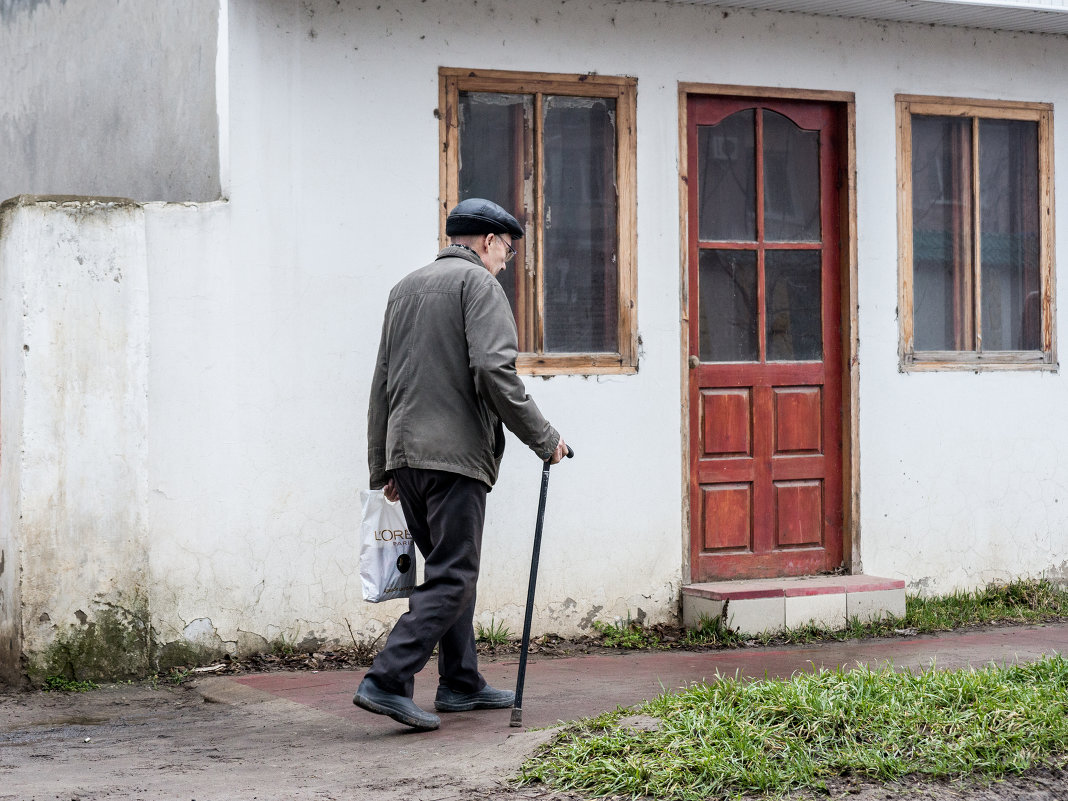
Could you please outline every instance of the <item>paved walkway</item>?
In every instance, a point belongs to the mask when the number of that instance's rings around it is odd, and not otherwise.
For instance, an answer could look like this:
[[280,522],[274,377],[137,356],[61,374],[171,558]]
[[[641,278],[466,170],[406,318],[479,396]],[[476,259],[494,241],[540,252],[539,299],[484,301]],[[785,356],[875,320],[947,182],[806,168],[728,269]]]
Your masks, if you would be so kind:
[[[482,789],[510,776],[535,748],[552,734],[543,727],[642,702],[663,692],[714,679],[717,674],[786,677],[797,671],[889,663],[901,668],[925,668],[933,665],[946,669],[1034,660],[1051,653],[1068,653],[1068,625],[993,628],[970,632],[775,648],[752,648],[704,652],[672,650],[529,660],[524,694],[523,729],[509,727],[510,710],[483,711],[443,715],[440,730],[417,734],[391,720],[356,708],[350,701],[363,672],[275,673],[222,678],[204,684],[200,691],[210,698],[247,703],[268,698],[279,699],[349,721],[354,749],[376,766],[376,782],[369,797],[390,798],[387,788],[402,788],[395,798],[461,798],[466,793],[451,790],[451,779],[461,776]],[[493,686],[513,688],[518,660],[482,663],[482,672]],[[417,677],[415,700],[425,709],[431,709],[437,680],[433,662]],[[429,786],[424,796],[407,783],[412,763],[416,759]]]
[[[509,709],[444,715],[441,730],[421,734],[351,705],[362,671],[297,672],[206,678],[191,686],[154,688],[114,685],[86,694],[0,693],[0,801],[77,798],[81,801],[131,799],[301,799],[363,801],[464,801],[566,798],[536,787],[517,792],[505,784],[534,749],[553,735],[552,724],[640,702],[662,692],[723,675],[783,676],[814,668],[892,662],[897,666],[954,668],[1032,660],[1053,652],[1068,653],[1068,624],[987,629],[965,633],[791,647],[702,652],[677,651],[611,654],[529,661],[522,728],[509,727]],[[508,688],[515,682],[516,659],[483,663],[483,672],[494,685]],[[437,674],[432,663],[417,680],[416,701],[431,709]]]
[[[525,728],[543,727],[639,703],[663,692],[714,679],[717,674],[786,677],[797,671],[890,662],[896,666],[954,668],[1034,659],[1053,652],[1068,653],[1068,625],[1060,626],[991,628],[982,631],[891,639],[864,640],[778,648],[754,648],[701,652],[679,650],[630,652],[528,661],[524,698],[523,721]],[[265,694],[292,701],[354,721],[356,725],[385,733],[402,727],[386,718],[369,714],[353,706],[351,698],[363,674],[343,671],[311,673],[275,673],[241,676],[221,680]],[[479,738],[493,740],[516,731],[509,726],[510,711],[445,714],[440,730],[422,735],[433,741]],[[491,685],[514,689],[518,663],[518,659],[482,663],[482,672]],[[417,677],[415,702],[431,711],[437,683],[436,668],[433,662]]]

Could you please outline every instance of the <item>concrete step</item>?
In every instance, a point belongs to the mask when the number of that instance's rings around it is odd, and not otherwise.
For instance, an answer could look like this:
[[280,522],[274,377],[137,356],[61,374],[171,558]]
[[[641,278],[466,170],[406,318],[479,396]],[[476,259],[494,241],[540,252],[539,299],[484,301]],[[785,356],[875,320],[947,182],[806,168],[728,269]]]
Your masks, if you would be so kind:
[[855,617],[865,622],[890,615],[901,616],[905,615],[905,581],[866,575],[821,575],[801,577],[729,581],[691,584],[683,587],[683,621],[688,628],[696,628],[703,616],[709,619],[723,617],[725,626],[745,634],[762,634],[814,623],[829,629],[845,629],[848,620]]

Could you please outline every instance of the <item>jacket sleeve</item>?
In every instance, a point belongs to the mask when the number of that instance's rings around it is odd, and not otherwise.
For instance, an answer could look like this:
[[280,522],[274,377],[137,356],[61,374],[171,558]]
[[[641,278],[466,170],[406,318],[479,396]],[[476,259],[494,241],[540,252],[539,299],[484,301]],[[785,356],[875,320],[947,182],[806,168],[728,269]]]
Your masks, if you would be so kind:
[[380,489],[387,483],[388,478],[385,471],[387,426],[389,413],[387,391],[387,383],[389,352],[388,345],[388,328],[389,315],[388,307],[382,329],[379,348],[372,380],[367,415],[368,427],[367,436],[370,489]]
[[558,444],[560,436],[544,417],[517,374],[515,364],[518,353],[517,333],[513,317],[503,290],[494,277],[464,288],[464,316],[470,367],[477,392],[509,429],[542,459],[549,459]]

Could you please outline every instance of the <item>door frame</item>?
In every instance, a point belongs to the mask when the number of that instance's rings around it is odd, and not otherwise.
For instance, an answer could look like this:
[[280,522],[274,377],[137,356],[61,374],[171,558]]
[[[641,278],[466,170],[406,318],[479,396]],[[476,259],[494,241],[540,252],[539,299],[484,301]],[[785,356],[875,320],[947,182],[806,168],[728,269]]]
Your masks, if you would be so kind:
[[842,165],[844,182],[840,189],[840,255],[842,358],[842,451],[843,507],[842,511],[843,563],[854,573],[861,572],[859,442],[859,383],[856,213],[856,136],[855,93],[849,92],[678,82],[679,133],[679,160],[680,325],[681,449],[682,551],[683,585],[693,582],[691,559],[690,437],[689,354],[689,308],[690,297],[689,274],[688,101],[691,96],[737,96],[818,101],[840,105],[842,113],[843,142]]

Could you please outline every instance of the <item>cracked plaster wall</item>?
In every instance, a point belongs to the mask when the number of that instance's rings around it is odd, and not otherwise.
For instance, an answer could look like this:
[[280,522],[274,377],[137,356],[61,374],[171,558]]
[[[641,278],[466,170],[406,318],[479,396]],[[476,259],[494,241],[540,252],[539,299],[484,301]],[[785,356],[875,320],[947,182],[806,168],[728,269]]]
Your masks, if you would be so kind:
[[[26,653],[41,653],[57,634],[91,621],[95,603],[120,603],[145,586],[147,575],[147,426],[148,298],[143,216],[140,207],[130,203],[41,199],[23,196],[0,207],[1,318],[5,333],[0,368],[0,401],[3,405],[2,535],[4,569],[0,585],[14,603],[4,609],[4,627],[16,625]],[[13,589],[8,583],[9,571],[18,583]]]
[[[982,416],[1022,387],[1028,411],[1054,424],[1063,385],[1058,375],[904,376],[897,373],[894,94],[900,92],[1063,101],[1065,89],[1047,81],[1068,63],[1065,39],[641,2],[452,2],[448,11],[416,0],[372,4],[235,0],[229,7],[230,112],[232,201],[227,208],[180,211],[216,232],[190,261],[152,271],[171,299],[153,319],[154,352],[173,354],[152,367],[172,390],[153,397],[154,421],[182,412],[190,426],[154,427],[153,519],[173,572],[159,588],[168,632],[208,615],[221,639],[235,648],[239,629],[267,637],[304,635],[375,638],[401,612],[403,601],[374,607],[359,602],[356,557],[357,490],[366,485],[364,406],[385,296],[391,283],[434,253],[438,230],[438,66],[632,75],[638,77],[638,310],[643,352],[637,377],[528,379],[532,394],[580,453],[552,474],[535,630],[579,631],[591,621],[645,611],[655,620],[673,616],[683,572],[679,327],[677,83],[683,81],[852,91],[857,96],[858,222],[861,365],[861,560],[868,570],[918,581],[938,571],[940,587],[978,583],[993,572],[1034,573],[1065,560],[1055,531],[1068,520],[1051,500],[1038,520],[1018,494],[982,505],[950,477],[975,462]],[[490,495],[478,616],[519,628],[537,493],[537,465],[512,438],[499,485]],[[984,509],[997,512],[1011,548],[980,549],[971,574],[944,555],[983,522]],[[1044,439],[1019,427],[985,431],[983,449],[1024,471]],[[1056,459],[1040,457],[1033,470],[1055,484],[1065,479]],[[889,480],[892,463],[904,455],[910,480]],[[209,455],[197,472],[172,467],[195,454]],[[935,420],[950,450],[930,447]],[[160,215],[159,242],[179,233]],[[900,523],[881,515],[890,509],[906,511]],[[214,408],[195,411],[207,396]]]
[[[252,650],[273,639],[375,639],[405,608],[402,601],[373,606],[361,602],[357,560],[358,489],[366,486],[365,402],[388,286],[436,252],[438,216],[438,66],[634,75],[638,78],[638,304],[642,352],[638,376],[526,378],[533,396],[580,454],[552,472],[534,630],[574,633],[601,619],[630,615],[654,622],[676,615],[686,542],[681,513],[685,489],[680,436],[677,83],[683,81],[826,89],[856,92],[861,386],[861,560],[869,573],[898,576],[931,591],[978,584],[989,577],[1064,571],[1068,470],[1054,444],[1063,439],[1064,382],[1059,374],[901,374],[897,371],[894,92],[1051,101],[1064,106],[1068,89],[1048,79],[1068,67],[1068,43],[1064,38],[943,29],[641,2],[451,2],[448,8],[412,1],[377,4],[236,0],[229,5],[228,129],[235,148],[225,155],[232,185],[231,203],[149,204],[143,208],[153,356],[148,367],[147,566],[149,602],[160,641],[186,640],[226,651]],[[520,627],[537,499],[539,464],[511,437],[501,477],[489,500],[477,620]],[[1068,152],[1062,126],[1055,127],[1058,152]]]
[[21,548],[16,537],[20,511],[21,458],[13,458],[10,452],[12,444],[20,441],[23,416],[24,370],[22,366],[23,310],[20,300],[18,266],[21,262],[18,241],[13,235],[11,208],[0,207],[0,449],[0,577],[0,683],[17,683],[20,678],[20,659],[22,652],[22,632],[20,580]]
[[215,87],[219,0],[111,0],[107,2],[67,2],[63,0],[3,0],[0,4],[0,51],[3,55],[4,78],[0,83],[0,200],[25,193],[130,197],[140,200],[210,200],[220,197],[219,131]]

